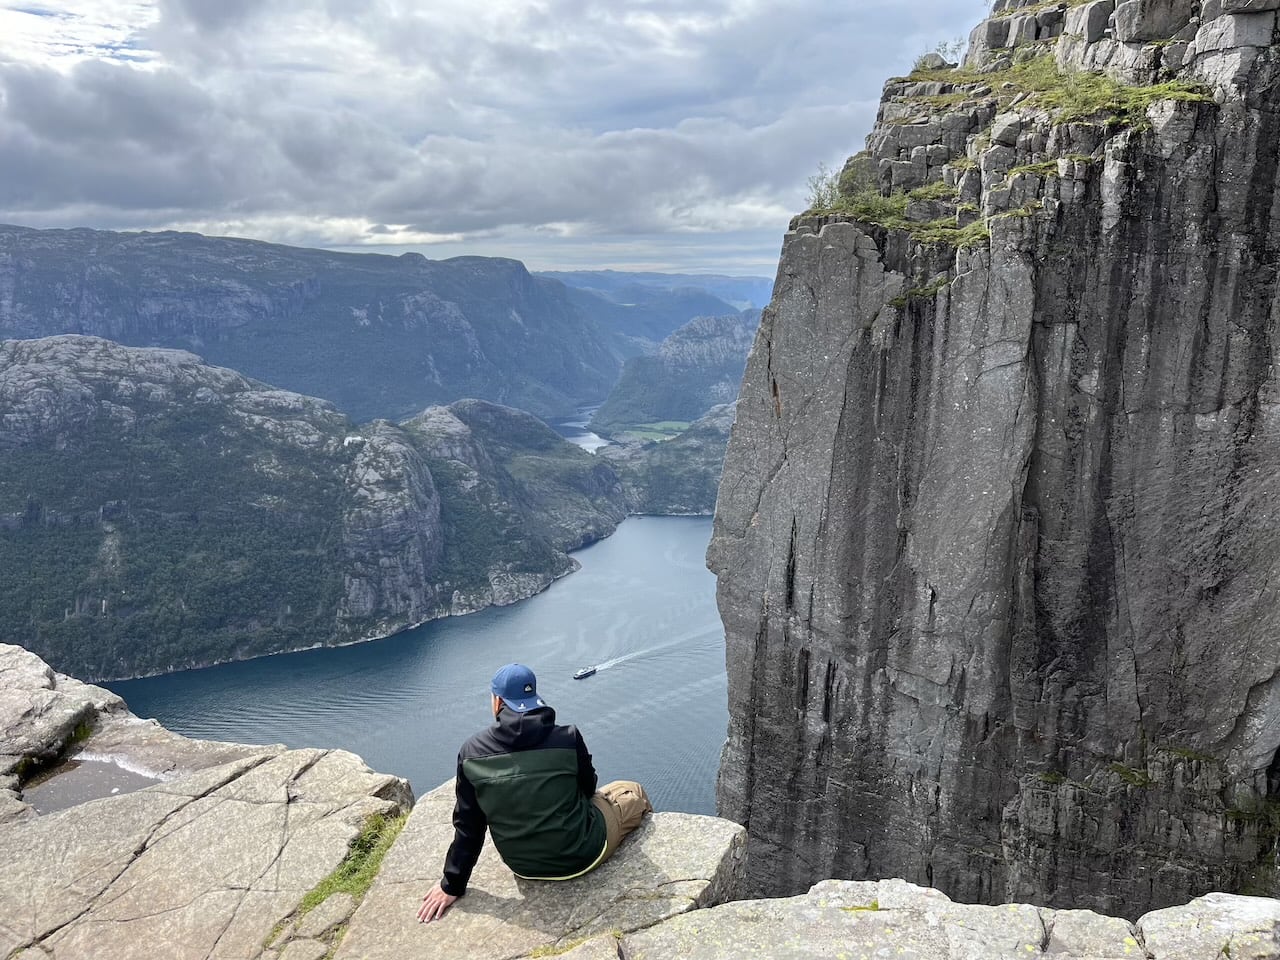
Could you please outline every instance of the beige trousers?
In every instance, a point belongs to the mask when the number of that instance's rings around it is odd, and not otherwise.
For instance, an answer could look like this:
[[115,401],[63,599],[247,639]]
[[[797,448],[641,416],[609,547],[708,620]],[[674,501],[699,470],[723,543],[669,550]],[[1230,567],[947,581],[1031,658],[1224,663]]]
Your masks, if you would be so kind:
[[608,783],[599,788],[592,798],[592,802],[603,814],[607,829],[607,846],[600,862],[604,862],[617,850],[623,839],[640,825],[646,813],[652,812],[653,808],[644,789],[638,782],[619,780]]

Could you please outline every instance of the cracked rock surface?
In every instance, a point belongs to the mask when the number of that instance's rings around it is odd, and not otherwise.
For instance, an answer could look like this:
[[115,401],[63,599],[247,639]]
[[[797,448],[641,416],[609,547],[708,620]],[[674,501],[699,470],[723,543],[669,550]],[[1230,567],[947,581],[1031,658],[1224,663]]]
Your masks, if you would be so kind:
[[[130,715],[118,696],[54,673],[23,649],[0,644],[0,752],[12,774],[1,796],[18,809],[0,828],[0,957],[88,960],[257,958],[274,926],[295,912],[300,899],[344,860],[351,841],[371,815],[398,813],[412,804],[412,793],[403,779],[371,772],[357,756],[338,750],[289,750],[187,740]],[[91,801],[37,818],[22,800],[22,771],[35,764],[58,762],[69,747],[78,756],[91,755],[151,773],[159,782],[133,793]],[[84,734],[72,744],[71,732]]]
[[1280,313],[1280,13],[1274,0],[1098,0],[1082,3],[997,0],[960,65],[937,65],[888,82],[868,147],[843,169],[840,204],[797,217],[785,239],[775,288],[748,365],[722,478],[709,556],[726,631],[731,726],[718,781],[718,811],[748,827],[751,892],[795,895],[822,878],[904,877],[970,902],[1030,901],[1134,916],[1214,890],[1277,892],[1275,806],[1280,800],[1280,401],[1275,333]]
[[897,880],[875,882],[823,881],[802,897],[735,902],[680,917],[621,938],[620,955],[627,960],[707,960],[845,958],[852,960],[893,956],[899,960],[1014,960],[1018,958],[1053,957],[1065,960],[1218,960],[1225,957],[1280,958],[1280,905],[1275,900],[1214,894],[1186,905],[1149,914],[1135,924],[1083,910],[1056,910],[1020,904],[989,906],[955,904],[939,892]]
[[652,814],[605,865],[575,881],[541,882],[518,879],[503,864],[487,840],[467,892],[440,921],[423,925],[415,918],[422,896],[439,879],[445,853],[452,838],[453,785],[451,781],[421,798],[354,918],[336,955],[337,960],[403,960],[420,957],[435,960],[481,960],[525,957],[536,950],[574,949],[565,956],[617,958],[617,943],[612,933],[639,930],[688,911],[724,902],[733,896],[743,869],[744,832],[740,826],[720,819],[673,813]]

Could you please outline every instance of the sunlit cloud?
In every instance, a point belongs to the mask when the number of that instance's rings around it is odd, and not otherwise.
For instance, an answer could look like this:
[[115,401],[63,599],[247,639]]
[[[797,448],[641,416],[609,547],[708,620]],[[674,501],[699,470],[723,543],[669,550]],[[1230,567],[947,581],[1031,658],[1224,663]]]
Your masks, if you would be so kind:
[[117,60],[143,65],[154,61],[157,55],[139,44],[140,35],[159,18],[155,3],[144,0],[62,0],[58,3],[33,1],[22,3],[0,3],[0,57],[64,65],[87,59]]

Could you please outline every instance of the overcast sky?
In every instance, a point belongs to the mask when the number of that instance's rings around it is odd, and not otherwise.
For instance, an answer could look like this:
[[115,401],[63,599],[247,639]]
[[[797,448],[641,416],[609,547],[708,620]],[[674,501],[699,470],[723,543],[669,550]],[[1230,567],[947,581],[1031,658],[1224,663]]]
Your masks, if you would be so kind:
[[863,145],[884,79],[907,70],[917,54],[963,34],[983,16],[983,0],[646,0],[77,0],[0,0],[0,221],[40,227],[86,226],[110,229],[184,229],[312,246],[401,252],[410,248],[434,259],[463,253],[520,257],[534,269],[600,267],[772,274],[786,220],[804,205],[805,183],[821,161],[834,168]]

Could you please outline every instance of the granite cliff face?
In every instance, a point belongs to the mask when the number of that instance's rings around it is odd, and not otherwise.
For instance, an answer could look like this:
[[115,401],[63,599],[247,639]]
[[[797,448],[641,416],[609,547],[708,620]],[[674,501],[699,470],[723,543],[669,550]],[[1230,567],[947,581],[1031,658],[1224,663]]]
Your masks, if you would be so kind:
[[433,262],[413,253],[398,257],[331,253],[246,240],[175,233],[118,233],[88,230],[36,230],[0,224],[0,338],[34,339],[59,334],[94,335],[131,345],[179,348],[277,385],[331,401],[358,420],[408,417],[429,405],[473,396],[528,409],[542,415],[564,414],[605,395],[620,369],[613,335],[582,312],[559,282],[535,278],[517,261],[472,256]]
[[98,338],[71,336],[32,341],[0,341],[0,635],[29,647],[60,668],[94,679],[118,678],[382,635],[437,617],[522,600],[575,567],[567,551],[611,533],[626,511],[621,483],[608,464],[567,443],[529,414],[479,400],[430,409],[402,426],[379,420],[358,427],[324,401],[276,389],[181,351],[124,347]]
[[748,826],[756,888],[797,893],[819,878],[907,877],[965,900],[1097,907],[1129,916],[1210,890],[1275,890],[1280,798],[1280,579],[1280,416],[1275,368],[1280,252],[1280,0],[1146,0],[1040,3],[998,1],[960,67],[930,60],[909,77],[889,82],[867,151],[851,159],[834,189],[787,233],[775,290],[750,359],[722,481],[710,557],[727,632],[731,722],[719,783],[719,812]]

